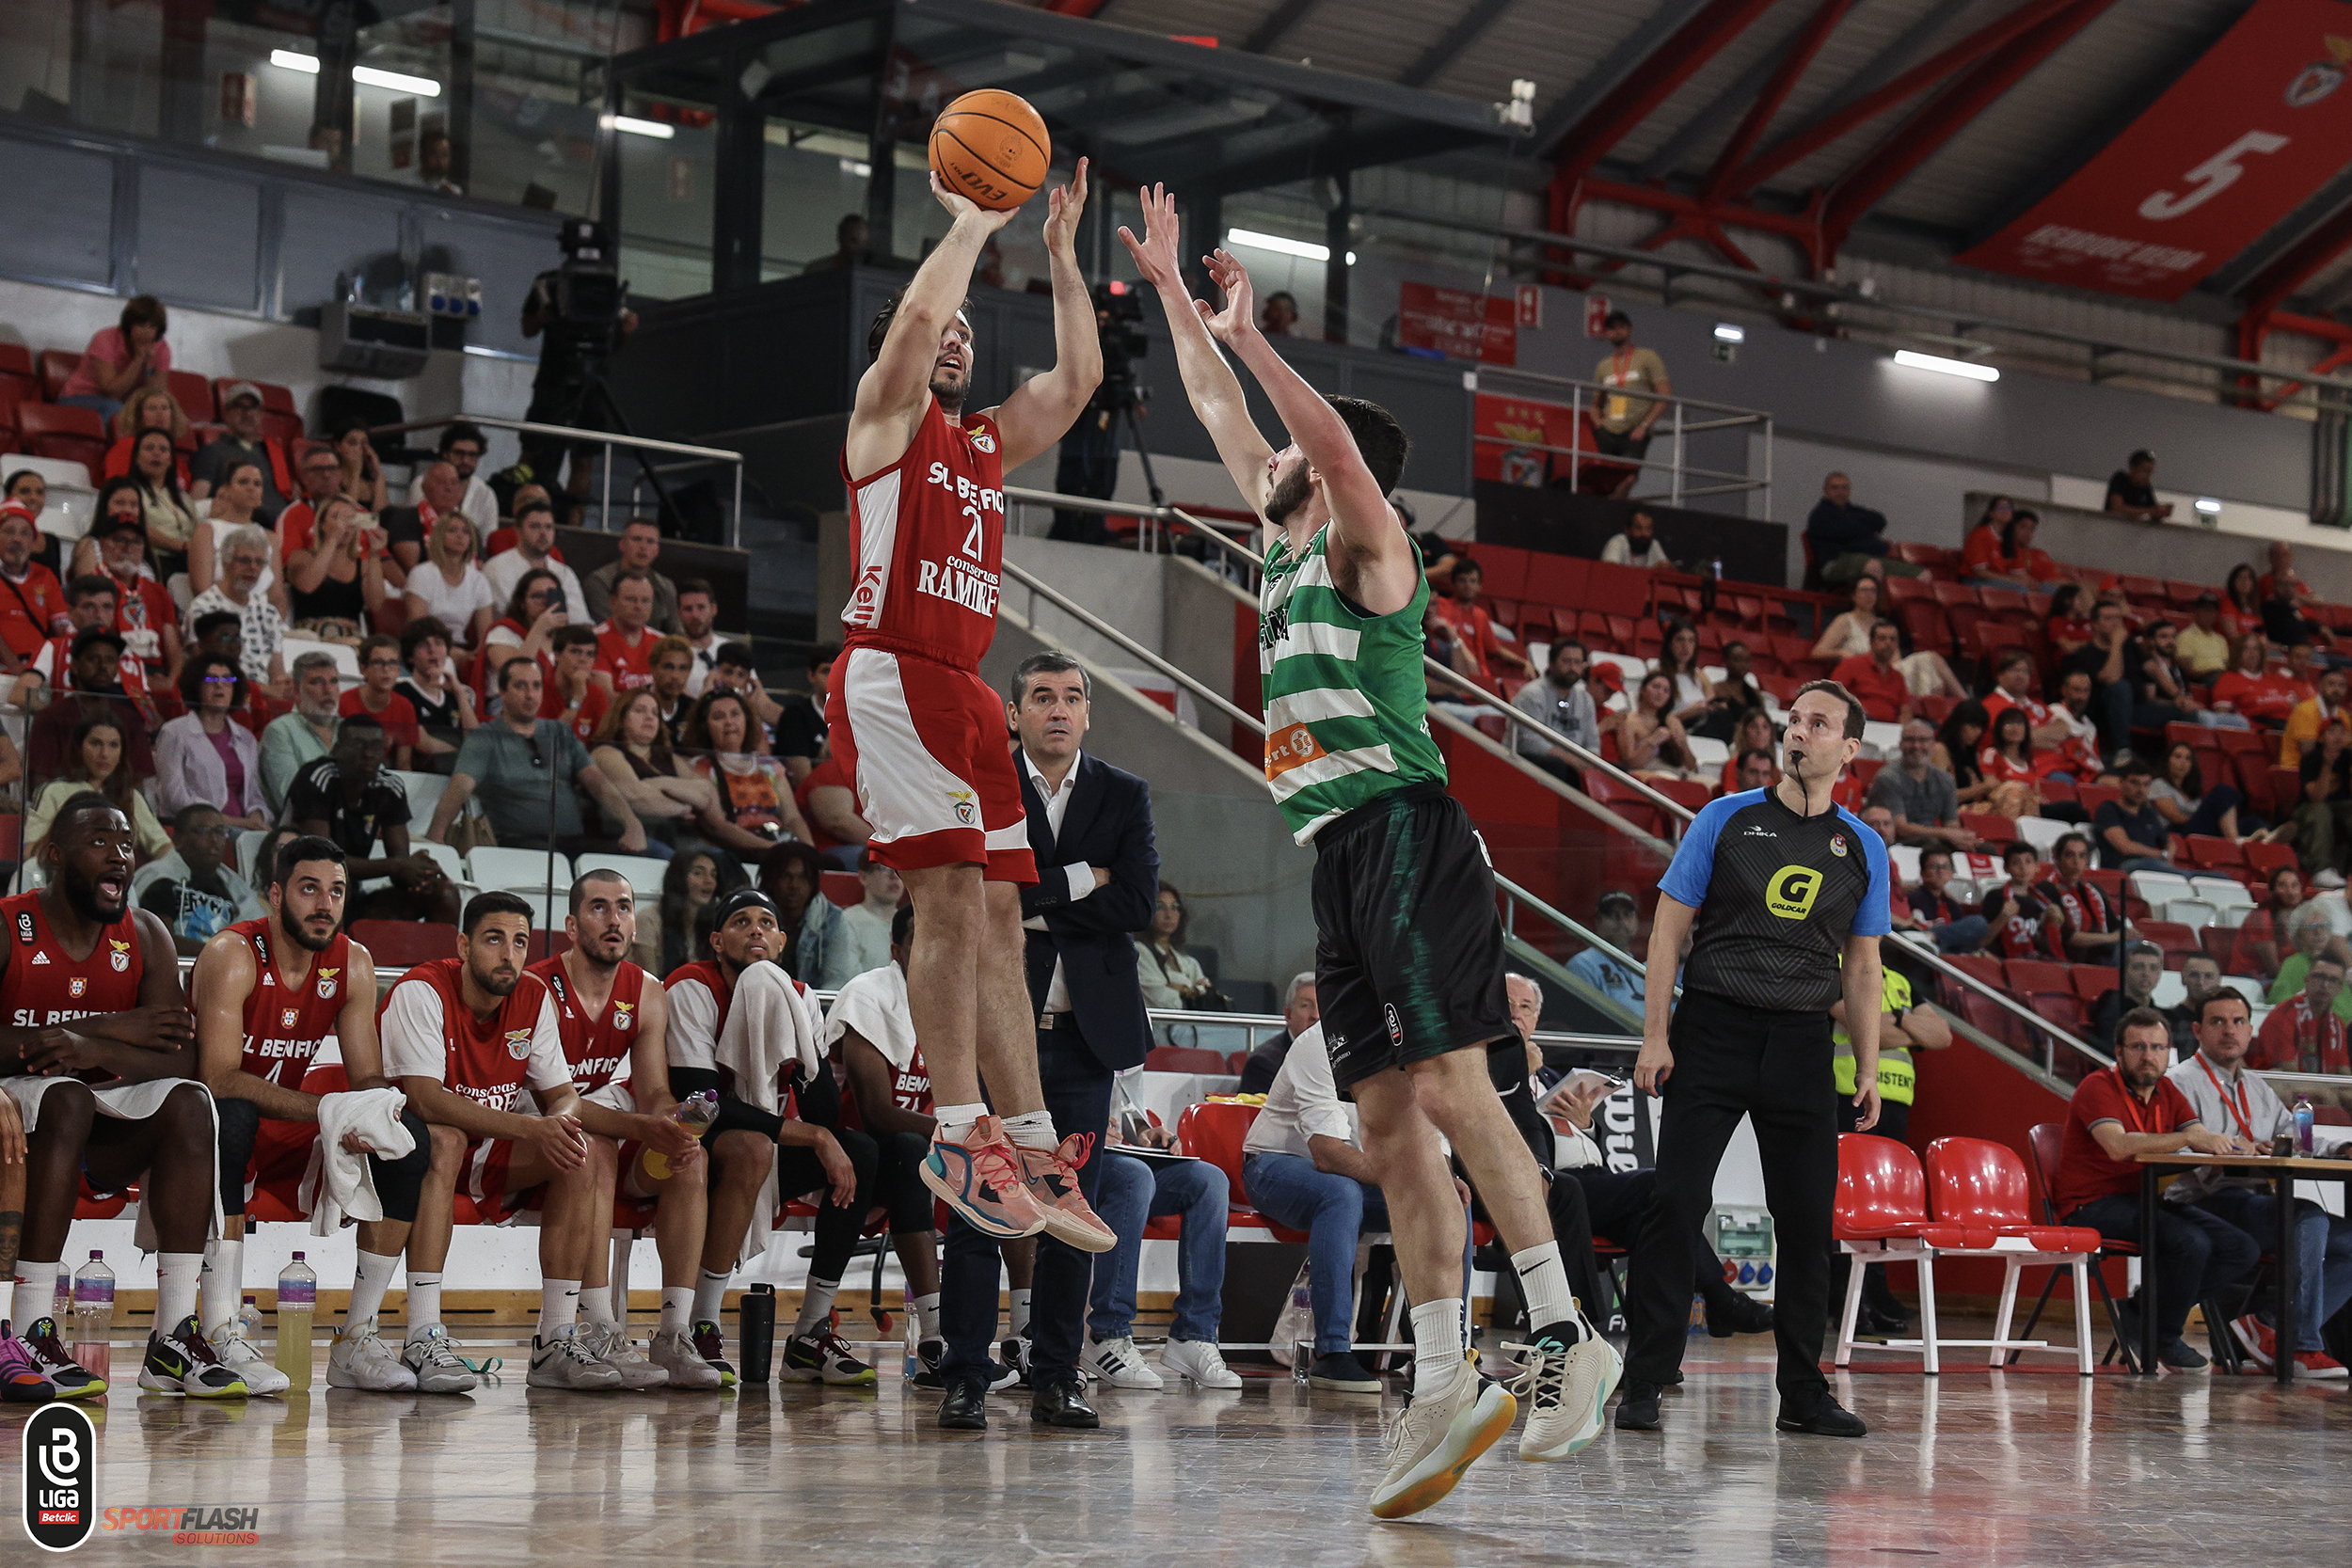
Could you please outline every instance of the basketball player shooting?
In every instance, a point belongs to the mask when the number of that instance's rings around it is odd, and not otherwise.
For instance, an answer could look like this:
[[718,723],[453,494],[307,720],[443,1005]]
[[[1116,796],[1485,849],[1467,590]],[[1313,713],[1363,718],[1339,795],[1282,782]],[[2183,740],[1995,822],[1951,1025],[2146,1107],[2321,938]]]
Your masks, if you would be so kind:
[[1047,1232],[1086,1252],[1108,1251],[1116,1240],[1087,1204],[1078,1180],[1092,1128],[1063,1143],[1043,1108],[1024,959],[1019,888],[1038,880],[998,697],[977,672],[993,636],[1004,533],[1003,474],[1053,449],[1089,403],[1103,374],[1095,315],[1073,246],[1088,187],[1083,158],[1069,186],[1052,190],[1042,232],[1051,261],[1057,362],[991,409],[966,414],[975,363],[973,325],[961,308],[982,246],[1013,214],[984,210],[932,177],[930,187],[954,222],[908,286],[879,313],[868,338],[873,362],[859,383],[842,459],[854,507],[852,582],[841,658],[827,706],[832,745],[852,775],[876,859],[900,872],[917,912],[908,973],[912,1020],[931,1068],[939,1118],[923,1180],[970,1225],[999,1240]]
[[[1445,766],[1426,725],[1422,623],[1429,591],[1416,552],[1387,498],[1401,475],[1408,442],[1393,416],[1370,402],[1317,394],[1255,328],[1248,274],[1223,249],[1203,260],[1226,304],[1220,311],[1190,297],[1180,276],[1175,202],[1160,187],[1141,192],[1147,236],[1119,235],[1165,305],[1188,397],[1248,505],[1263,519],[1266,550],[1260,637],[1269,786],[1296,839],[1317,848],[1311,895],[1318,931],[1317,989],[1334,1080],[1359,1106],[1364,1152],[1379,1176],[1412,1308],[1416,1358],[1412,1402],[1392,1429],[1387,1471],[1372,1500],[1376,1517],[1402,1517],[1434,1505],[1511,1425],[1517,1403],[1502,1386],[1482,1386],[1466,1348],[1465,1212],[1438,1134],[1449,1140],[1511,1252],[1535,1330],[1510,1388],[1534,1400],[1519,1449],[1522,1459],[1563,1459],[1593,1441],[1621,1363],[1581,1316],[1549,1226],[1541,1173],[1491,1085],[1484,1045],[1511,1033],[1495,886],[1482,842],[1445,787]],[[1278,452],[1256,429],[1219,342],[1248,367],[1294,439]]]

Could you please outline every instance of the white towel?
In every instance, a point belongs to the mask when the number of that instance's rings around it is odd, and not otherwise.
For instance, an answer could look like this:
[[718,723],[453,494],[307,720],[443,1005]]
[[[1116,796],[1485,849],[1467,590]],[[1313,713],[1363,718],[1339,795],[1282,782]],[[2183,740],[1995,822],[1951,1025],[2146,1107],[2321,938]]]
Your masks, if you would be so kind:
[[[824,1016],[807,989],[773,962],[759,962],[745,970],[736,984],[714,1055],[715,1065],[733,1072],[735,1097],[769,1114],[781,1114],[784,1069],[798,1063],[803,1082],[810,1082],[816,1072],[828,1070],[823,1054]],[[744,1238],[738,1260],[747,1262],[766,1250],[779,1201],[772,1161]]]
[[299,1199],[310,1216],[313,1235],[334,1236],[346,1222],[380,1222],[384,1212],[366,1155],[348,1150],[342,1143],[346,1133],[356,1133],[366,1148],[380,1157],[396,1160],[414,1151],[415,1139],[400,1119],[405,1108],[405,1094],[388,1086],[367,1090],[332,1093],[320,1097],[317,1112],[319,1130],[299,1191]]

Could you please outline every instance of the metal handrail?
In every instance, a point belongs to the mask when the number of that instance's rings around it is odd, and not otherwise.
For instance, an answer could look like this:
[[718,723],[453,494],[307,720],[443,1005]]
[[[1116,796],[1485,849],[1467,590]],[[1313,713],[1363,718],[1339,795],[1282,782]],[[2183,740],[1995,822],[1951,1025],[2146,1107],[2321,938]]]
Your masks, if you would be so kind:
[[[1557,793],[1571,804],[1613,830],[1671,858],[1675,844],[1650,834],[1589,794],[1572,788],[1556,776],[1539,769],[1524,769],[1534,784]],[[1523,756],[1492,738],[1459,715],[1449,711],[1449,705],[1436,703],[1426,709],[1428,719],[1458,733],[1473,743],[1483,743],[1500,751],[1516,766],[1525,765]]]
[[[2055,1043],[2064,1045],[2102,1068],[2114,1065],[2112,1058],[2015,1000],[1948,961],[1931,941],[1925,942],[1905,939],[1905,944],[1912,954],[1945,976],[1960,983],[1964,989],[1984,996],[2029,1024],[2033,1029]],[[2055,1060],[2043,1064],[2055,1071]]]
[[1002,562],[1003,570],[1038,596],[1042,597],[1089,628],[1184,687],[1190,692],[1222,710],[1234,721],[1249,727],[1263,738],[1266,733],[1263,723],[1204,684],[1041,581],[1016,563],[1009,560]]

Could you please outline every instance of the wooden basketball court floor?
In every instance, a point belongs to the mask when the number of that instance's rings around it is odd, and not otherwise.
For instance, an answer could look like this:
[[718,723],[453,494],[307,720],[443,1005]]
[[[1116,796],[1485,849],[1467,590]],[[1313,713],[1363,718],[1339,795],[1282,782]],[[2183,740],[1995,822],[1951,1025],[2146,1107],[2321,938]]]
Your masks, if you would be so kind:
[[[469,1397],[383,1396],[324,1388],[306,1396],[215,1404],[136,1393],[119,1345],[119,1388],[102,1408],[100,1508],[258,1507],[258,1542],[246,1545],[177,1545],[169,1530],[97,1530],[77,1555],[93,1561],[232,1561],[256,1568],[337,1563],[777,1565],[1233,1564],[1240,1568],[1698,1561],[1713,1568],[1772,1562],[1888,1565],[1914,1560],[2065,1565],[2350,1561],[2352,1388],[2197,1375],[2078,1378],[2065,1362],[1998,1374],[1963,1366],[1931,1381],[1885,1355],[1836,1380],[1840,1397],[1874,1428],[1861,1442],[1775,1435],[1769,1340],[1697,1340],[1661,1434],[1607,1433],[1577,1460],[1535,1466],[1498,1448],[1448,1500],[1412,1523],[1375,1524],[1364,1506],[1380,1464],[1382,1402],[1255,1376],[1237,1393],[1096,1391],[1103,1430],[1072,1433],[1031,1426],[1025,1395],[994,1397],[988,1433],[942,1433],[931,1422],[937,1399],[887,1375],[878,1391],[831,1391],[786,1382],[711,1394],[588,1395],[527,1389],[515,1354],[503,1384]],[[14,1487],[25,1412],[0,1409],[0,1464]],[[36,1560],[11,1518],[0,1561]]]

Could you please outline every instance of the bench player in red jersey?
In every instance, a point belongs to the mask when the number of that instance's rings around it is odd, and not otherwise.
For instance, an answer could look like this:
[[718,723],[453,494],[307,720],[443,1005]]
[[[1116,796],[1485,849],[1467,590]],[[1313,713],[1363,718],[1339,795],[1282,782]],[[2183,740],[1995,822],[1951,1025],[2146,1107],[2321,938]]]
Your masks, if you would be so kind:
[[720,1388],[722,1376],[693,1347],[689,1316],[705,1232],[708,1176],[698,1136],[675,1118],[666,1052],[668,1012],[663,986],[626,957],[636,941],[634,894],[627,877],[608,869],[582,874],[572,885],[565,928],[572,949],[529,966],[554,997],[564,1051],[571,1066],[597,1193],[592,1213],[610,1216],[616,1190],[657,1202],[656,1228],[663,1276],[661,1317],[648,1355],[639,1354],[613,1308],[610,1289],[611,1257],[600,1227],[588,1250],[580,1309],[586,1322],[577,1332],[591,1353],[619,1371],[627,1387]]
[[1039,1091],[1035,1022],[1025,977],[1019,888],[1037,879],[1000,700],[977,673],[993,635],[1004,533],[1003,474],[1053,448],[1090,402],[1103,373],[1096,317],[1072,244],[1086,198],[1086,161],[1068,186],[1052,190],[1043,232],[1051,265],[1058,360],[991,410],[965,413],[976,372],[973,330],[961,307],[977,254],[1012,214],[985,212],[932,179],[932,189],[954,221],[909,285],[879,313],[867,340],[874,361],[859,382],[842,458],[853,505],[852,585],[827,712],[831,746],[853,779],[875,859],[901,873],[919,914],[909,969],[911,1008],[937,1085],[938,1120],[924,1179],[968,1224],[999,1240],[1049,1231],[1074,1247],[1099,1253],[1116,1243],[1082,1196],[1082,1147],[1062,1145]]
[[[533,1387],[617,1389],[621,1374],[588,1353],[574,1333],[586,1257],[609,1231],[610,1205],[600,1212],[570,1066],[563,1053],[556,1006],[544,980],[525,973],[531,907],[510,892],[476,894],[463,911],[456,956],[412,967],[389,990],[378,1022],[386,1070],[429,1127],[432,1157],[409,1240],[405,1361],[425,1393],[469,1392],[479,1381],[452,1347],[440,1319],[441,1276],[453,1235],[454,1196],[461,1185],[485,1218],[501,1217],[519,1194],[545,1185],[539,1240],[544,1298],[527,1381]],[[529,1117],[515,1109],[527,1086],[543,1115]]]
[[182,990],[173,942],[160,919],[128,904],[135,839],[128,817],[103,795],[86,791],[63,802],[39,851],[49,885],[0,902],[0,1081],[20,1113],[27,1134],[25,1223],[16,1275],[20,1298],[40,1312],[19,1341],[60,1399],[103,1395],[106,1382],[72,1363],[47,1313],[83,1180],[106,1193],[137,1183],[159,1244],[156,1320],[138,1379],[141,1389],[212,1398],[242,1397],[247,1385],[216,1359],[195,1317],[204,1245],[215,1218],[214,1117],[210,1095],[195,1081],[195,1028]]
[[[305,835],[282,843],[268,872],[268,917],[234,924],[207,941],[192,974],[199,1064],[215,1102],[222,1231],[205,1249],[200,1323],[218,1357],[257,1394],[283,1393],[290,1380],[244,1338],[238,1320],[247,1193],[262,1181],[299,1181],[310,1163],[326,1098],[301,1086],[326,1036],[335,1036],[350,1093],[387,1088],[376,1035],[377,982],[370,953],[341,931],[348,890],[346,856],[330,839]],[[328,1386],[391,1391],[414,1389],[415,1377],[376,1336],[376,1313],[405,1248],[430,1154],[427,1129],[415,1111],[398,1117],[413,1141],[407,1152],[387,1157],[355,1131],[342,1134],[346,1148],[367,1154],[384,1218],[357,1224],[358,1267],[345,1325],[330,1351]]]

